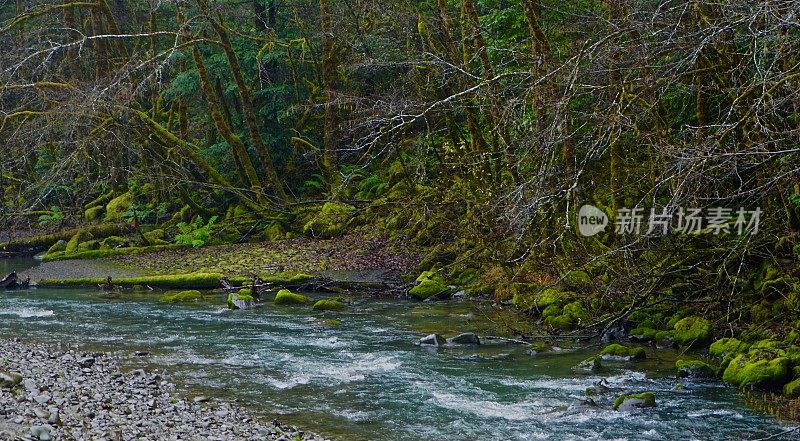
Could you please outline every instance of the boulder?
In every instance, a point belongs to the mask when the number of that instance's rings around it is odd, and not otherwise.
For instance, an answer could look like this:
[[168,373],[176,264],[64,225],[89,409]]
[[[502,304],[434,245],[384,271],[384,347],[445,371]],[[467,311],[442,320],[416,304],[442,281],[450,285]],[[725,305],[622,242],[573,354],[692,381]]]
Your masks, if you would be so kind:
[[632,411],[637,409],[655,407],[656,403],[654,394],[651,392],[642,392],[644,393],[623,395],[615,399],[613,405],[613,409],[617,411]]
[[425,346],[442,346],[447,342],[441,335],[437,334],[431,334],[420,339],[419,344]]
[[676,369],[678,378],[686,378],[699,380],[712,379],[716,376],[714,369],[711,366],[704,362],[699,360],[676,360]]
[[597,371],[601,369],[602,365],[601,364],[601,359],[598,357],[591,357],[584,360],[574,367],[573,370],[592,373]]
[[234,293],[230,293],[227,298],[227,304],[228,308],[233,310],[242,309],[250,309],[254,307],[254,301],[253,297],[245,294]]
[[742,388],[752,388],[764,390],[776,390],[780,388],[790,379],[791,371],[789,358],[785,356],[785,352],[779,349],[762,348],[758,349],[751,349],[748,353],[738,355],[730,361],[723,374],[723,382]]
[[56,242],[48,249],[47,254],[52,254],[65,251],[67,247],[67,242],[63,239]]
[[340,299],[321,299],[314,303],[313,308],[315,310],[332,310],[336,311],[343,310],[345,307],[344,303]]
[[646,353],[644,349],[640,347],[631,348],[618,344],[610,344],[601,351],[601,358],[605,361],[640,361],[646,359]]
[[408,292],[409,296],[418,300],[425,300],[430,298],[437,297],[443,294],[449,294],[450,290],[441,277],[436,271],[425,271],[416,279],[417,285],[415,286]]
[[276,295],[274,302],[275,305],[299,305],[306,304],[311,300],[306,296],[292,292],[286,289],[281,289]]
[[676,343],[681,346],[702,347],[707,346],[711,339],[712,335],[712,331],[710,322],[703,318],[695,316],[691,316],[682,319],[675,323],[673,338]]
[[467,333],[462,333],[448,340],[448,342],[452,344],[469,345],[479,345],[480,343],[479,337],[475,333],[469,332],[465,332]]

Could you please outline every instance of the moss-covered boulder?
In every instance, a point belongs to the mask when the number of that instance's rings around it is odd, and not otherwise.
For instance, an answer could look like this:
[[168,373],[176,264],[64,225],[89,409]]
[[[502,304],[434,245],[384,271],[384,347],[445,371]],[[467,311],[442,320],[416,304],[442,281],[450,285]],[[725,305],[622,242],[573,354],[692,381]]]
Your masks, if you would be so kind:
[[800,377],[784,385],[782,391],[785,397],[793,399],[800,398]]
[[92,223],[100,220],[103,215],[105,211],[105,206],[94,206],[96,207],[88,208],[84,213],[84,217],[87,222]]
[[252,296],[252,290],[245,288],[240,290],[236,293],[230,293],[227,298],[227,304],[228,308],[233,310],[244,309],[251,309],[254,305],[254,299]]
[[314,303],[313,308],[314,310],[327,311],[327,310],[334,311],[339,311],[345,309],[345,306],[341,299],[321,299]]
[[64,251],[66,254],[70,254],[78,252],[78,248],[81,243],[87,241],[92,240],[94,237],[90,231],[84,230],[80,230],[73,235],[67,243]]
[[722,338],[711,344],[709,348],[709,354],[714,357],[723,358],[727,356],[733,356],[747,352],[750,348],[750,344],[741,341],[735,338]]
[[633,342],[651,342],[656,340],[656,335],[658,334],[659,330],[647,327],[641,327],[641,326],[631,330],[629,333],[629,339]]
[[76,252],[78,253],[88,251],[99,250],[101,246],[100,240],[94,239],[82,242],[78,245]]
[[313,276],[305,273],[291,272],[282,272],[262,277],[265,282],[280,286],[295,285],[301,285],[313,279]]
[[714,369],[708,364],[699,360],[676,360],[676,369],[678,378],[687,378],[701,380],[715,378],[716,375]]
[[155,229],[150,231],[143,234],[144,239],[147,241],[148,245],[165,245],[169,243],[169,242],[165,240],[166,234],[163,229]]
[[577,290],[585,290],[591,287],[592,279],[587,272],[578,270],[573,270],[575,271],[570,271],[564,274],[562,278],[562,282],[568,287]]
[[303,234],[309,234],[315,237],[330,238],[341,234],[347,227],[356,210],[353,206],[347,204],[331,202],[325,203],[320,212],[303,226]]
[[306,296],[301,294],[294,293],[286,289],[281,289],[276,295],[274,301],[274,305],[301,305],[309,303],[310,299]]
[[46,254],[52,254],[60,252],[66,251],[67,246],[67,242],[64,240],[60,240],[56,242],[48,249]]
[[105,208],[106,213],[105,218],[106,221],[116,221],[122,219],[124,213],[130,209],[133,203],[133,196],[129,191],[116,197],[109,201]]
[[655,395],[651,392],[643,392],[643,393],[623,395],[618,397],[614,400],[613,407],[614,411],[630,411],[643,408],[655,407],[656,405]]
[[781,350],[769,349],[754,349],[745,354],[741,354],[732,359],[728,364],[723,374],[723,382],[742,388],[754,388],[764,390],[778,390],[789,380],[791,373],[789,360]]
[[408,293],[410,297],[419,300],[425,300],[429,298],[447,293],[450,291],[441,276],[435,271],[425,271],[418,276],[416,280],[417,284]]
[[168,293],[164,295],[159,300],[164,303],[181,303],[194,302],[199,301],[202,297],[202,293],[197,290],[187,290],[174,293]]
[[591,357],[582,361],[572,369],[581,372],[593,373],[598,371],[602,368],[601,359],[600,357]]
[[119,248],[127,244],[129,242],[126,238],[118,236],[109,236],[102,240],[100,246],[100,250],[106,250]]
[[677,321],[674,326],[673,340],[679,345],[684,346],[700,347],[705,346],[710,342],[712,335],[712,331],[710,322],[703,318],[695,316],[689,316]]
[[646,352],[644,348],[638,347],[633,348],[614,343],[606,346],[600,353],[602,359],[606,361],[640,361],[646,359]]

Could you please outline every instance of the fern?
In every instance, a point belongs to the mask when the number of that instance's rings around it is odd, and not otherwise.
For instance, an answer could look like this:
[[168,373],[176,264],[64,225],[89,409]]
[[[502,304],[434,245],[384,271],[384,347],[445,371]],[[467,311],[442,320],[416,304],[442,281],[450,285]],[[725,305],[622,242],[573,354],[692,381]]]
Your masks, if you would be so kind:
[[377,198],[386,192],[389,186],[388,182],[384,181],[376,175],[372,175],[361,181],[359,185],[359,192],[355,195],[359,199],[365,200]]
[[180,231],[180,234],[176,235],[176,243],[183,245],[190,245],[195,248],[200,248],[206,244],[212,233],[217,216],[212,216],[207,223],[204,223],[203,218],[199,216],[190,224],[182,222],[177,225],[177,226]]
[[58,206],[51,206],[50,214],[43,214],[38,217],[38,224],[41,226],[46,226],[55,223],[60,223],[64,218],[64,214]]

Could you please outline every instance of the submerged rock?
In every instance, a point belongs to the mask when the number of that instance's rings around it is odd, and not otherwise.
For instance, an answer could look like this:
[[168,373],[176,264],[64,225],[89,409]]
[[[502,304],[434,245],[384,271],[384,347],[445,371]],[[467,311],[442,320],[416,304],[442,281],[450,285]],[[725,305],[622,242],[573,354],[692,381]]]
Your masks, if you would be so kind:
[[345,306],[341,299],[338,298],[334,299],[321,299],[314,303],[313,308],[315,310],[331,310],[335,311],[344,310]]
[[419,340],[419,344],[425,346],[442,346],[446,344],[446,340],[441,335],[437,334],[431,334],[424,337]]
[[602,349],[601,356],[602,360],[607,361],[640,361],[646,359],[646,352],[642,347],[631,348],[618,344],[611,344]]
[[631,411],[642,408],[656,407],[655,395],[651,392],[644,392],[637,394],[623,395],[614,400],[613,407],[615,411]]
[[601,369],[602,365],[601,366],[601,361],[599,357],[591,357],[584,360],[574,367],[573,366],[573,370],[585,372],[596,372]]
[[479,345],[480,341],[479,337],[474,333],[470,332],[466,332],[458,335],[448,340],[448,342],[452,344],[471,345]]

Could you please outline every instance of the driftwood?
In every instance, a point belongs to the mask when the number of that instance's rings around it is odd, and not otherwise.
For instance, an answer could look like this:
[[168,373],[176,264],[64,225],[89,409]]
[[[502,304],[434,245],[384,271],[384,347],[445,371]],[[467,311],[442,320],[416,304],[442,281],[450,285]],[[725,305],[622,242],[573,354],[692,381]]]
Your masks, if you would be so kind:
[[25,280],[21,280],[15,272],[11,272],[11,273],[5,276],[0,282],[0,289],[24,289],[29,287],[30,283],[30,279],[28,276]]

